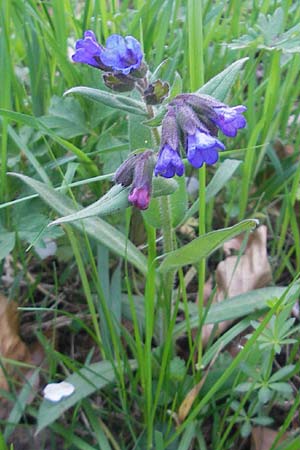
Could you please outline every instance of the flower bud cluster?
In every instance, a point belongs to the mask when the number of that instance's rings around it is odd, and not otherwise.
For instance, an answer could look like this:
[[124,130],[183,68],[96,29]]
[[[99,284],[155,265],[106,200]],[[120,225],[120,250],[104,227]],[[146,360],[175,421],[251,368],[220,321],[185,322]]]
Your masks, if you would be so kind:
[[219,129],[226,136],[235,137],[238,129],[246,127],[246,120],[242,114],[246,111],[246,107],[242,105],[232,107],[220,102],[214,98],[206,95],[194,94],[180,94],[171,101],[168,106],[168,110],[162,122],[162,133],[161,146],[158,157],[157,163],[154,170],[155,176],[160,175],[167,178],[172,178],[175,174],[181,176],[184,172],[184,167],[180,153],[180,142],[184,149],[188,160],[191,165],[196,168],[201,168],[205,162],[208,165],[215,163],[218,159],[220,151],[225,149],[224,145],[217,137]]

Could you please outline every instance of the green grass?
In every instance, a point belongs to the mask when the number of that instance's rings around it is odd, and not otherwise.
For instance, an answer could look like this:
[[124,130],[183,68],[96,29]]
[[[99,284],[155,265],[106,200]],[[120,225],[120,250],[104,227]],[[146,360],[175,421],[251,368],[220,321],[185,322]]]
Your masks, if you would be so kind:
[[[42,435],[40,448],[58,448],[62,441],[67,449],[137,449],[236,449],[249,444],[247,429],[267,417],[274,419],[272,410],[287,398],[292,399],[290,412],[286,412],[281,422],[274,420],[271,426],[279,432],[272,448],[296,448],[299,442],[299,423],[294,419],[299,405],[299,324],[287,322],[297,298],[300,267],[299,194],[299,112],[299,82],[300,6],[290,0],[276,1],[247,2],[202,0],[106,1],[53,0],[42,2],[16,0],[1,3],[0,32],[0,154],[0,283],[10,266],[12,281],[0,287],[0,292],[19,303],[22,325],[33,325],[24,340],[40,341],[48,363],[40,368],[40,389],[23,376],[17,382],[8,377],[11,391],[2,393],[12,404],[10,416],[1,421],[0,447],[12,448],[19,430],[33,435],[37,427]],[[155,198],[146,214],[129,208],[115,214],[89,218],[58,227],[46,227],[55,218],[77,213],[78,209],[92,204],[110,190],[112,174],[132,150],[147,147],[159,150],[158,129],[146,127],[147,113],[138,94],[128,99],[79,88],[63,97],[64,92],[77,86],[99,89],[105,88],[99,71],[70,61],[75,42],[86,29],[93,29],[102,43],[112,33],[134,36],[141,41],[150,72],[169,83],[176,93],[194,92],[201,88],[231,105],[246,104],[248,126],[234,139],[224,139],[226,151],[220,153],[219,165],[192,171],[186,165],[186,174],[198,180],[197,196],[189,195],[183,182],[174,194]],[[268,227],[268,252],[273,278],[272,286],[260,291],[247,292],[218,305],[203,302],[205,281],[212,274],[224,256],[220,246],[231,237],[254,228],[254,217]],[[67,379],[76,386],[76,395],[58,404],[49,404],[39,395],[45,383]],[[207,347],[202,346],[201,331],[204,325],[231,319],[235,321],[226,332],[218,336],[214,327]],[[260,347],[269,326],[282,331],[284,322],[289,324],[295,342],[269,336],[267,350]],[[178,417],[180,404],[207,373],[207,379],[181,422]],[[42,261],[35,252],[43,239],[57,243],[56,256]],[[195,218],[195,241],[182,235],[178,227]],[[234,357],[226,347],[247,334],[251,334]],[[294,366],[272,391],[272,378],[284,366]],[[186,269],[192,265],[198,270],[192,284],[185,286]],[[261,376],[272,395],[266,403],[261,402]],[[1,365],[9,362],[17,369],[22,362],[7,361],[6,355],[0,358]],[[292,432],[286,445],[278,442],[286,431]],[[252,384],[244,395],[238,388],[250,380]],[[254,330],[250,325],[260,317],[261,322]],[[52,437],[43,434],[48,427]],[[45,327],[51,321],[50,334]]]

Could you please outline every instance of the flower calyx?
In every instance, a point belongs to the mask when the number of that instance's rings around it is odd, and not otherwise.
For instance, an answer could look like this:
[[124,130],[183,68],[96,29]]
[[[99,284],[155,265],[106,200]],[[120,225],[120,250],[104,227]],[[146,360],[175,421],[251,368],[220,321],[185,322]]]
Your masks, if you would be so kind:
[[169,92],[169,84],[158,79],[154,82],[150,84],[149,85],[144,91],[144,97],[146,104],[151,105],[157,105],[163,102],[164,99],[168,96]]

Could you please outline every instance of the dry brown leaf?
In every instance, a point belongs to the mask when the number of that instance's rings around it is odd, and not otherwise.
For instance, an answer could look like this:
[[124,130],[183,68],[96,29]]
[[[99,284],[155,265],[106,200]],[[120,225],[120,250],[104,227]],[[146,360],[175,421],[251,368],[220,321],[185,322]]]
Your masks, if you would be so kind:
[[[31,361],[29,349],[21,339],[19,335],[19,324],[17,306],[15,302],[9,300],[0,294],[0,357],[2,358],[25,362]],[[0,367],[0,389],[8,389],[6,378],[2,369]],[[5,362],[2,364],[9,375],[13,372],[13,369]]]
[[[267,249],[267,227],[263,225],[257,228],[254,232],[250,234],[244,254],[240,257],[236,255],[229,256],[223,261],[218,264],[216,271],[216,275],[217,291],[212,303],[217,303],[224,300],[267,285],[271,282],[272,278],[271,268],[268,260]],[[244,236],[238,236],[224,244],[224,251],[228,256],[231,250],[240,250]],[[206,345],[213,329],[213,324],[204,325],[202,333],[203,344]],[[230,325],[232,321],[225,321],[218,324],[217,334],[219,334],[225,331]]]
[[189,413],[190,410],[202,387],[206,380],[208,375],[211,368],[214,364],[221,350],[221,347],[216,353],[210,363],[207,369],[203,372],[201,380],[190,390],[182,402],[178,410],[178,414],[176,414],[176,419],[177,425],[180,425],[185,419]]
[[[0,389],[9,390],[9,387],[7,381],[7,376],[16,380],[20,379],[20,369],[14,364],[7,361],[8,360],[21,362],[31,366],[36,365],[40,365],[44,357],[44,353],[40,344],[36,342],[30,347],[23,342],[19,335],[19,319],[17,305],[14,301],[9,301],[7,298],[0,294],[0,358],[1,362],[0,373]],[[2,400],[1,419],[8,413],[6,401]],[[22,376],[29,378],[32,374],[32,369],[22,369]]]
[[[252,427],[251,438],[251,450],[270,450],[275,439],[278,433],[278,432],[269,428],[265,427],[254,427],[253,429]],[[287,437],[286,433],[280,438],[279,443],[284,441]]]
[[285,144],[281,141],[280,140],[276,140],[274,143],[274,148],[277,154],[280,159],[281,160],[287,157],[291,156],[295,153],[295,149],[293,145],[289,144]]
[[206,377],[205,377],[190,390],[179,407],[177,419],[178,417],[178,424],[180,424],[184,421],[188,414],[195,400],[198,395],[201,388],[204,383]]
[[[216,278],[218,289],[217,295],[219,301],[227,297],[232,297],[244,293],[248,291],[266,286],[271,282],[272,278],[271,268],[268,260],[267,249],[267,227],[263,225],[257,228],[254,232],[250,234],[244,255],[239,258],[238,256],[229,256],[217,266]],[[233,244],[233,248],[238,250],[235,237]],[[231,241],[226,243],[227,252],[230,247]],[[242,237],[240,237],[240,246],[242,243]]]

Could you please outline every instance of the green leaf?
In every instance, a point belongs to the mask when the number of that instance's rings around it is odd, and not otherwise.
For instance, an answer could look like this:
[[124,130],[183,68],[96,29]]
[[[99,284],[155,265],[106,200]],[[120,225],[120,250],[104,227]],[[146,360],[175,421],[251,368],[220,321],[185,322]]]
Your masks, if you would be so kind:
[[35,394],[36,388],[37,383],[40,369],[34,370],[32,374],[26,381],[24,385],[19,393],[7,419],[4,435],[5,439],[8,439],[11,434],[17,425],[20,421],[24,413],[26,406],[29,401],[30,397]]
[[[180,223],[184,216],[187,208],[187,196],[185,182],[185,177],[179,177],[176,179],[166,179],[162,177],[153,177],[153,186],[160,186],[160,194],[153,192],[153,198],[147,210],[143,212],[143,216],[147,223],[148,223],[156,228],[162,228],[161,217],[159,213],[160,209],[160,205],[159,200],[155,198],[164,195],[172,194],[168,196],[171,214],[171,222],[173,227],[175,227]],[[169,192],[166,192],[168,188]]]
[[[241,160],[230,159],[226,159],[218,168],[212,179],[208,185],[206,189],[206,194],[205,199],[207,203],[209,201],[217,195],[226,184],[233,175],[242,162]],[[184,217],[183,222],[184,222],[198,211],[199,207],[199,198],[193,204]]]
[[253,219],[249,219],[241,222],[231,227],[211,232],[199,237],[177,250],[166,254],[164,260],[158,269],[162,273],[179,268],[183,266],[199,262],[202,258],[206,258],[228,240],[238,235],[243,232],[250,231],[256,228],[257,224],[257,221]]
[[[206,315],[206,310],[203,314],[205,318],[205,324],[213,324],[228,320],[232,320],[260,311],[266,310],[268,307],[270,299],[276,298],[280,298],[286,294],[288,298],[297,296],[299,292],[299,286],[296,286],[291,289],[284,287],[269,287],[258,289],[233,297],[229,299],[225,299],[219,303],[211,305],[211,307]],[[178,337],[186,331],[187,325],[187,321],[185,320],[175,325],[173,333],[174,338]],[[199,326],[199,319],[197,315],[193,314],[189,319],[190,328],[192,329]]]
[[[118,230],[100,218],[89,218],[84,220],[81,222],[75,222],[74,226],[82,232],[82,223],[84,226],[84,230],[94,239],[107,247],[113,252],[124,258],[126,257],[128,261],[138,268],[142,273],[147,274],[147,261],[143,254]],[[54,190],[53,188],[24,175],[15,173],[10,173],[10,175],[16,176],[37,192],[43,200],[60,214],[65,215],[69,215],[77,212],[72,201],[67,197]]]
[[248,437],[250,434],[252,429],[251,424],[249,421],[245,421],[247,422],[244,422],[240,430],[241,436],[244,438]]
[[146,120],[143,121],[142,124],[147,126],[150,127],[157,127],[161,125],[163,118],[164,118],[167,111],[168,110],[164,107],[162,107],[157,114],[153,118]]
[[103,216],[117,212],[127,208],[130,204],[128,201],[128,195],[130,188],[125,188],[120,185],[115,185],[102,197],[98,200],[92,204],[87,207],[80,210],[74,213],[60,218],[50,223],[51,226],[56,225],[63,223],[73,222],[79,220],[85,219],[86,218],[100,215]]
[[152,135],[150,128],[144,124],[144,117],[138,116],[131,113],[128,118],[128,139],[131,152],[137,149],[142,148],[153,148],[154,146]]
[[248,392],[250,388],[251,390],[252,384],[251,382],[244,382],[239,384],[235,387],[235,391],[238,392]]
[[269,385],[271,389],[276,391],[283,395],[288,397],[292,395],[293,391],[293,390],[289,383],[287,382],[275,382],[277,383],[272,383]]
[[173,177],[168,179],[163,177],[156,177],[154,176],[152,180],[152,187],[153,191],[152,194],[153,198],[172,194],[178,189],[178,178],[176,181]]
[[55,96],[52,97],[49,109],[49,115],[38,118],[42,124],[49,128],[61,137],[68,139],[85,134],[90,133],[85,123],[85,116],[78,100],[71,98],[63,98]]
[[[75,388],[75,390],[73,394],[67,398],[64,398],[60,401],[55,403],[48,400],[44,399],[39,409],[37,419],[38,426],[37,431],[38,432],[51,424],[61,416],[65,411],[96,391],[104,387],[115,380],[116,374],[114,366],[108,361],[102,361],[84,367],[75,373],[66,378],[65,381],[72,384]],[[136,366],[136,362],[132,360],[130,364],[133,370]]]
[[[80,210],[72,214],[57,219],[48,225],[56,225],[64,223],[72,222],[95,216],[104,216],[122,211],[128,207],[132,206],[128,199],[128,195],[130,191],[131,187],[124,187],[120,185],[114,185],[105,195],[95,202],[87,207]],[[158,197],[164,195],[168,195],[173,192],[178,188],[178,183],[174,180],[161,179],[153,178],[153,197]]]
[[113,108],[134,114],[147,116],[147,111],[145,110],[142,102],[138,101],[124,95],[114,94],[104,91],[97,89],[82,86],[78,86],[70,89],[65,92],[64,95],[75,94],[79,94],[83,96],[96,102],[104,104]]
[[13,232],[8,232],[2,229],[1,225],[0,227],[0,261],[6,257],[13,249],[15,245],[15,233]]
[[170,203],[171,223],[174,228],[179,225],[186,213],[188,204],[188,200],[186,186],[186,182],[185,177],[178,177],[177,181],[179,185],[179,189],[176,190],[170,197]]
[[256,424],[259,425],[264,426],[273,425],[271,424],[275,421],[270,417],[264,416],[258,416],[260,417],[252,418],[251,417],[251,422]]
[[182,435],[179,446],[178,445],[177,450],[189,450],[191,447],[191,443],[193,439],[194,439],[196,435],[197,425],[199,425],[195,421],[188,424],[183,434]]
[[[8,110],[0,109],[0,115],[8,119],[28,126],[34,129],[36,129],[49,135],[55,142],[59,143],[62,147],[76,155],[78,159],[84,163],[88,167],[90,172],[97,176],[98,174],[98,170],[95,164],[85,153],[70,142],[60,137],[53,131],[49,128],[39,119],[29,115]],[[11,137],[19,148],[23,151],[44,182],[50,183],[49,179],[44,169],[32,153],[21,140],[12,127],[9,127]]]
[[174,81],[170,89],[170,94],[168,100],[170,100],[175,97],[182,92],[183,86],[183,81],[179,73],[176,70],[175,74]]
[[272,395],[272,391],[268,387],[264,386],[259,389],[258,394],[259,401],[264,404],[268,402],[271,399]]
[[292,373],[295,368],[295,365],[291,365],[291,364],[289,365],[285,365],[287,366],[283,367],[274,373],[269,380],[270,383],[275,382],[288,376]]
[[220,73],[210,80],[197,91],[198,93],[210,95],[220,100],[220,101],[224,101],[240,72],[245,63],[248,59],[250,58],[246,57],[236,61]]
[[[297,436],[299,437],[288,439],[290,438],[285,439],[283,443],[280,446],[276,445],[276,450],[298,450],[300,447],[300,436]],[[274,449],[273,445],[270,450],[274,450]]]

